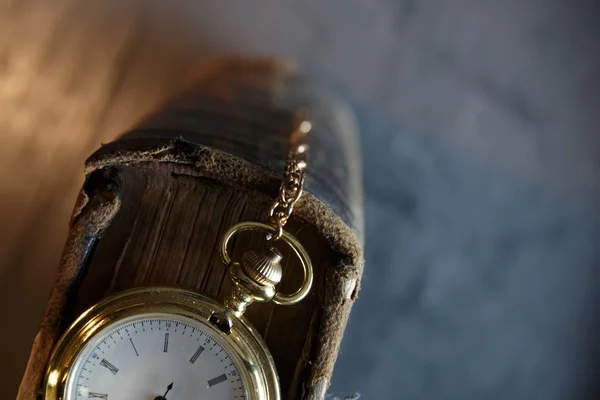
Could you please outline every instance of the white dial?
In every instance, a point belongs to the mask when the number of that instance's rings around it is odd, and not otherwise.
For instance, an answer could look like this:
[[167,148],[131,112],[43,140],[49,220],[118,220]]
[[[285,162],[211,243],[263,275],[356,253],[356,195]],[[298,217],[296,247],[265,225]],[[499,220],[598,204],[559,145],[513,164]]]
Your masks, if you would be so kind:
[[153,313],[127,318],[108,326],[95,335],[77,357],[67,379],[67,400],[103,399],[108,400],[243,400],[247,398],[247,390],[238,367],[239,360],[232,349],[209,326],[179,315],[159,313]]

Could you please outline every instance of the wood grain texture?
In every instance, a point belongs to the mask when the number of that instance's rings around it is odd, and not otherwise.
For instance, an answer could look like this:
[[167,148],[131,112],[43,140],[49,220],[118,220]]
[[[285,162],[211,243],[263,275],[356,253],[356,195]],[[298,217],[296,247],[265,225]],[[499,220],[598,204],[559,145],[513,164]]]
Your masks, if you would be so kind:
[[[0,103],[11,117],[1,120],[8,144],[0,177],[11,188],[1,200],[11,206],[0,210],[3,222],[0,235],[9,239],[0,244],[1,307],[9,325],[23,328],[6,334],[6,340],[17,344],[1,351],[14,369],[2,376],[15,390],[59,259],[58,252],[65,237],[69,212],[83,176],[79,172],[84,158],[97,147],[128,128],[179,87],[183,72],[192,70],[192,54],[198,54],[173,27],[150,26],[141,1],[132,1],[116,10],[114,2],[84,4],[66,0],[49,5],[41,1],[0,3],[5,15],[10,15],[11,22],[0,27],[0,34],[14,41],[0,50]],[[119,211],[99,240],[88,241],[85,229],[79,231],[80,251],[64,256],[61,265],[70,267],[61,271],[47,309],[60,310],[41,325],[59,327],[58,331],[36,337],[36,346],[43,348],[33,369],[40,370],[53,342],[75,315],[107,293],[145,283],[173,283],[218,295],[228,289],[219,260],[214,256],[219,235],[230,223],[263,215],[269,198],[256,192],[255,201],[241,190],[214,181],[150,169],[117,167],[113,177],[118,188]],[[310,377],[319,381],[318,399],[327,387],[349,308],[355,296],[340,296],[341,285],[325,290],[329,266],[341,266],[340,254],[329,247],[340,231],[332,228],[327,240],[312,227],[292,219],[289,230],[296,232],[318,259],[314,296],[301,307],[281,309],[266,304],[250,309],[248,316],[269,343],[281,376],[283,395],[293,399],[301,395],[313,359],[321,372]],[[342,306],[339,317],[324,324],[320,315],[325,304],[332,303]],[[80,262],[64,261],[75,254],[91,257],[82,271],[74,273]],[[345,164],[341,169],[332,169],[332,178],[345,183],[350,171]],[[354,238],[337,244],[353,248],[353,260],[360,258],[360,245]],[[353,222],[356,209],[353,203],[340,204],[347,221]],[[82,281],[82,288],[73,286],[63,294],[60,279]],[[313,207],[309,218],[323,222],[324,205]],[[360,268],[339,273],[349,274],[356,285]],[[315,187],[328,187],[327,180],[312,179]],[[314,334],[324,328],[335,341]],[[90,194],[88,208],[103,195]],[[353,152],[340,151],[328,155],[346,156]],[[316,159],[327,160],[328,152],[321,152]],[[86,191],[99,182],[87,180]],[[356,193],[358,186],[349,185],[350,193]],[[18,180],[11,171],[20,170]],[[75,220],[70,229],[80,228]],[[21,314],[20,310],[37,310]],[[250,244],[260,239],[250,238]]]
[[[172,285],[190,289],[216,297],[224,297],[232,289],[226,271],[218,253],[219,241],[227,227],[241,220],[261,220],[268,207],[268,199],[262,193],[238,190],[211,179],[194,177],[148,168],[124,167],[110,171],[99,171],[91,179],[93,185],[110,186],[121,200],[119,211],[96,244],[80,288],[72,300],[76,307],[72,315],[63,316],[69,320],[108,294],[137,286],[151,284]],[[284,398],[295,398],[299,392],[300,377],[307,373],[308,359],[300,357],[306,346],[310,346],[313,327],[310,321],[320,316],[319,287],[324,280],[325,267],[338,258],[315,229],[295,221],[289,227],[305,245],[308,251],[320,260],[315,269],[315,290],[300,306],[278,307],[271,303],[252,305],[246,315],[265,339],[275,358],[284,394],[291,393]],[[280,290],[291,291],[301,279],[301,268],[284,245],[281,249],[284,259],[284,280]],[[263,239],[260,234],[244,234],[243,238],[236,240],[232,250],[232,259],[239,259],[243,251],[260,245]],[[100,174],[102,180],[109,179],[115,183],[97,182]]]

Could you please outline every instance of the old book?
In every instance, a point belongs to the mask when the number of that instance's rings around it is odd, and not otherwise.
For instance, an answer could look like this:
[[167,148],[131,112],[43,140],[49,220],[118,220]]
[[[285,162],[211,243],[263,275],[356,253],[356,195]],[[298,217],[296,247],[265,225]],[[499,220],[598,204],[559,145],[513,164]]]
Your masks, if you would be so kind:
[[[81,312],[108,294],[145,284],[176,285],[216,297],[223,297],[231,288],[217,250],[220,239],[226,228],[239,221],[263,221],[279,186],[294,115],[301,108],[307,110],[314,128],[311,137],[306,190],[286,228],[304,244],[314,262],[314,285],[307,299],[293,306],[283,307],[270,303],[252,305],[246,315],[264,338],[275,360],[281,383],[282,397],[288,399],[321,399],[325,395],[350,308],[356,296],[362,271],[362,225],[360,159],[356,139],[356,128],[351,112],[336,96],[292,70],[287,64],[270,60],[228,59],[205,65],[183,91],[118,139],[101,147],[86,162],[86,178],[73,212],[69,234],[55,283],[19,391],[18,399],[33,400],[42,392],[45,367],[56,340]],[[302,271],[283,246],[284,280],[281,291],[292,291]],[[249,234],[235,243],[232,253],[234,259],[261,240],[258,235]]]

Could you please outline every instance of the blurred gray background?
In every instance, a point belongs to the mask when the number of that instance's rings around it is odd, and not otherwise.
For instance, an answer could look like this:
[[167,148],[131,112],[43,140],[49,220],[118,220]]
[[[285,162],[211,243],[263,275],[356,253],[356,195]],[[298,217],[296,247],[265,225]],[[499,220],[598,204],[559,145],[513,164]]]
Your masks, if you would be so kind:
[[[362,399],[575,399],[594,396],[600,375],[598,344],[599,221],[598,204],[600,73],[600,8],[596,2],[579,0],[482,0],[192,1],[0,1],[0,125],[5,154],[28,154],[27,159],[5,156],[0,161],[2,221],[0,252],[1,311],[23,339],[23,344],[2,346],[2,357],[16,367],[3,377],[13,394],[49,290],[64,238],[70,209],[81,181],[81,167],[87,154],[149,109],[165,90],[166,75],[178,77],[184,66],[216,54],[241,53],[288,56],[333,82],[352,100],[360,119],[366,196],[366,266],[362,289],[344,339],[331,390],[332,398],[362,392]],[[104,73],[102,60],[126,56],[130,41],[153,62],[130,67],[127,79],[143,82],[147,102],[111,96],[110,85],[121,85],[125,78]],[[59,26],[70,39],[47,48],[55,32],[46,26]],[[19,228],[42,218],[50,226],[33,233]],[[74,84],[68,73],[75,69],[89,71],[89,79]],[[93,109],[98,98],[116,104],[109,112]],[[63,197],[50,199],[44,196],[48,188],[60,188]],[[89,52],[84,64],[70,62],[76,52]],[[30,124],[41,119],[48,122],[41,133]],[[31,204],[44,204],[43,210],[32,216]],[[80,132],[83,139],[74,139],[72,132]]]

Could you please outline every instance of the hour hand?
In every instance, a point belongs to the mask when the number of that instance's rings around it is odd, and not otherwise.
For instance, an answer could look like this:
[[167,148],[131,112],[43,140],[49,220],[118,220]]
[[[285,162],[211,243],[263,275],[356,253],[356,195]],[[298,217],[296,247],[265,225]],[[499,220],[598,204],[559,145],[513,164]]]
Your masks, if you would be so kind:
[[173,387],[173,381],[172,383],[168,385],[167,389],[163,396],[158,396],[153,400],[167,400],[166,397],[168,393]]

